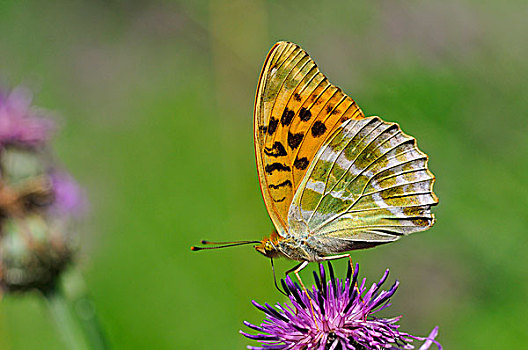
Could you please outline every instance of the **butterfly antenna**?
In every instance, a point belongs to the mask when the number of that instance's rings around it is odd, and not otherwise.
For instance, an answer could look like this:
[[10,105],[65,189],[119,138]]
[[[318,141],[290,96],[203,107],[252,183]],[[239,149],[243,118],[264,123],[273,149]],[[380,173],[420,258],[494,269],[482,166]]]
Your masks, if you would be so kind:
[[202,240],[201,243],[203,245],[211,245],[206,247],[192,246],[191,249],[193,251],[207,250],[223,248],[236,246],[250,244],[258,244],[262,242],[258,241],[243,241],[221,242],[213,242],[205,240]]
[[272,268],[274,283],[277,290],[281,293],[286,296],[288,296],[288,294],[279,287],[277,283],[275,270],[274,267],[273,258],[270,258]]

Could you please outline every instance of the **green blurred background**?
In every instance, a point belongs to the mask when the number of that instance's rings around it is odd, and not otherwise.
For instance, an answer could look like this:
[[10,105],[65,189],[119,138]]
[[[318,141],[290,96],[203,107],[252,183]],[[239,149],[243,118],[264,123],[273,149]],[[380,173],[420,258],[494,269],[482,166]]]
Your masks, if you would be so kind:
[[[421,149],[429,154],[440,204],[435,210],[438,222],[430,231],[408,237],[394,244],[352,254],[369,282],[378,279],[386,267],[391,267],[390,283],[397,277],[402,284],[385,316],[403,314],[402,330],[425,336],[435,325],[440,325],[439,339],[446,349],[520,349],[528,338],[527,323],[528,152],[527,43],[527,1],[330,1],[234,1],[163,1],[0,1],[0,80],[12,86],[24,84],[35,91],[35,104],[57,112],[62,128],[55,141],[56,154],[88,192],[92,211],[83,226],[78,264],[95,303],[101,321],[115,349],[241,349],[249,342],[238,333],[244,319],[258,324],[264,316],[250,304],[251,299],[273,303],[285,299],[274,289],[269,261],[247,247],[205,253],[191,253],[188,247],[203,238],[215,240],[260,239],[273,229],[261,197],[255,167],[252,133],[253,100],[259,73],[268,49],[278,40],[291,40],[306,48],[329,79],[353,97],[367,114],[399,122],[404,130],[417,138]],[[63,349],[43,302],[35,295],[20,297],[7,296],[0,305],[0,349]],[[279,272],[292,266],[292,262],[280,261]],[[309,282],[311,266],[303,275]],[[345,262],[335,264],[344,272]]]

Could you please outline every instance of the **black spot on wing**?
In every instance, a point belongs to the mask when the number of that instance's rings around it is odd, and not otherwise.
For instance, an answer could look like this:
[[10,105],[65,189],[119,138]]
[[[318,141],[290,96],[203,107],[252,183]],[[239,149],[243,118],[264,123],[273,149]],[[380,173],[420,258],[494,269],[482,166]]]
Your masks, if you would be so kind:
[[264,152],[267,156],[274,157],[278,157],[287,155],[287,152],[285,148],[282,144],[281,142],[276,141],[270,149],[270,147],[266,147],[264,148]]
[[284,164],[280,163],[273,163],[265,166],[265,172],[271,175],[273,171],[277,170],[278,171],[289,171],[291,170],[290,167]]
[[275,132],[278,125],[279,120],[273,117],[271,117],[269,123],[267,130],[268,134],[271,135]]
[[313,125],[311,129],[311,134],[312,132],[313,137],[318,137],[324,134],[327,128],[326,127],[321,121],[316,121]]
[[293,110],[289,110],[288,108],[285,108],[281,118],[281,122],[282,126],[286,126],[290,125],[292,121],[295,114]]
[[332,105],[328,105],[326,108],[326,112],[330,114],[332,111],[334,107]]
[[297,148],[300,144],[301,143],[304,136],[304,134],[303,133],[299,133],[293,134],[290,132],[288,134],[288,144],[292,150]]
[[306,169],[309,164],[309,160],[305,157],[301,158],[297,158],[294,162],[294,167],[300,170],[302,170]]
[[264,134],[267,132],[267,126],[263,125],[262,125],[260,126],[259,127],[259,131]]
[[268,185],[269,188],[272,188],[277,189],[284,186],[292,186],[292,184],[290,180],[285,180],[285,181],[276,185],[272,184]]
[[310,120],[311,116],[311,114],[310,110],[309,110],[304,107],[303,106],[300,110],[299,114],[300,118],[302,121],[306,121]]
[[278,199],[272,198],[274,202],[281,202],[285,200],[287,198],[285,197]]
[[301,102],[301,96],[297,93],[294,94],[294,99],[299,102],[300,100]]

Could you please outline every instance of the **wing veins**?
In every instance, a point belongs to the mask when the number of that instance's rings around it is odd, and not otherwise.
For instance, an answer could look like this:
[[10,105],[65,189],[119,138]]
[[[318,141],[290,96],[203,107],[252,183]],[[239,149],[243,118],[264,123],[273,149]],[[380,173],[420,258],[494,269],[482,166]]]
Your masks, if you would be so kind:
[[[294,68],[290,70],[290,72],[284,82],[286,82],[287,79],[300,62],[306,57],[308,58],[304,64],[301,67],[298,72],[296,72],[292,79],[294,79],[299,75],[302,73],[302,69],[307,65],[310,63],[310,58],[306,53],[305,56],[301,58],[299,62],[296,64]],[[294,94],[290,94],[287,103],[286,103],[284,108],[287,108]],[[300,84],[302,83],[303,79],[301,79],[292,91],[295,91]],[[279,133],[277,131],[273,136],[273,140],[274,142],[276,138]],[[291,126],[291,122],[288,126],[287,130],[289,131],[289,130]],[[281,87],[280,91],[282,91],[283,84]],[[297,114],[297,112],[294,116],[294,119]],[[307,76],[308,74],[304,75]]]
[[[358,197],[346,210],[331,218],[330,218],[318,226],[312,231],[314,232],[318,231],[322,227],[333,221],[338,218],[342,215],[346,214],[353,206],[357,204],[358,200],[362,197]],[[398,147],[410,140],[405,140],[400,143],[396,145],[389,149],[384,153],[377,158],[366,167],[349,182],[350,183],[356,180],[358,176],[368,169],[373,163],[377,162],[380,158],[384,156]],[[399,134],[397,133],[390,137],[381,144],[383,144]],[[404,154],[415,149],[411,149],[405,151],[398,154],[399,155]],[[387,160],[393,159],[398,155],[394,155],[394,156]],[[360,195],[365,191],[366,185]],[[352,162],[351,166],[354,164]]]
[[[296,46],[293,46],[293,50],[287,54],[288,55],[282,63],[277,67],[277,71],[282,68],[283,64],[289,61],[295,60],[299,55],[306,55],[302,49],[295,53]],[[277,90],[278,91],[277,96],[282,90],[287,79],[291,75],[292,70],[290,70],[282,82],[280,86]],[[277,100],[277,98],[275,98],[272,106],[270,110],[270,120],[273,116]],[[263,142],[263,146],[266,145],[270,135],[266,132]],[[266,182],[265,184],[268,189],[267,190],[271,198],[273,198],[269,189],[269,182],[267,178],[265,178]],[[273,136],[272,143],[275,139],[275,135],[278,132],[275,132]],[[296,68],[297,62],[294,67]],[[293,55],[293,58],[289,58]],[[300,62],[303,57],[301,57]],[[262,159],[264,157],[261,155]],[[285,49],[283,52],[284,53]]]
[[[280,63],[278,67],[275,67],[276,71],[285,64],[298,46],[294,44],[292,45],[285,45],[274,53],[273,57],[270,57],[270,63],[266,71],[266,76],[261,76],[259,81],[263,81],[263,85],[262,90],[258,89],[257,93],[264,92],[269,90],[271,80],[270,75],[271,71],[277,63],[283,56],[286,53],[284,60]],[[259,179],[264,182],[264,186],[260,185],[263,195],[266,190],[267,195],[264,195],[264,200],[273,221],[277,220],[285,231],[287,227],[287,221],[279,215],[271,193],[269,190],[269,180],[267,176],[263,176]],[[261,117],[257,120],[257,124],[266,125],[271,120],[273,108],[274,108],[276,100],[274,100],[272,108],[268,111],[270,112],[268,120],[266,120],[266,114],[264,108],[264,102],[260,101],[258,108],[260,111]],[[265,147],[266,142],[268,135],[267,131],[263,136],[261,144],[257,147]],[[262,152],[258,157],[260,158],[260,163],[262,167],[261,171],[264,171],[264,156]],[[277,214],[275,215],[271,214],[272,211]],[[300,51],[303,52],[302,48]]]
[[[394,238],[395,240],[399,239],[399,236],[403,236],[401,234],[397,234],[397,232],[389,230],[375,229],[371,230],[367,230],[362,232],[370,233],[374,233],[374,234],[390,238]],[[380,239],[375,240],[369,239],[361,239],[338,236],[337,239],[349,241],[360,242],[385,242],[387,243],[391,241]],[[337,230],[329,231],[328,234],[331,234],[335,232],[346,231],[348,231],[345,229],[341,229]],[[324,237],[328,233],[324,232],[326,233],[322,236]]]
[[[355,105],[355,101],[351,100],[353,101],[352,105],[351,103],[342,114],[343,115],[344,115],[349,111],[351,107]],[[323,144],[329,144],[333,139],[333,138],[331,139],[326,139],[324,143],[323,141]],[[350,120],[355,120],[357,123],[358,119],[354,119],[350,118],[351,119],[348,119],[344,122],[340,125],[342,125]],[[295,157],[297,157],[299,152],[300,148],[296,151]],[[338,136],[337,134],[333,137],[337,137]]]
[[424,219],[429,220],[433,219],[433,215],[431,213],[431,216],[421,215],[410,216],[400,217],[384,217],[384,219],[389,220],[407,220]]
[[[350,169],[355,163],[359,156],[369,147],[371,143],[384,133],[383,132],[378,135],[361,150],[351,162],[348,167],[341,176],[332,187],[328,192],[325,187],[325,191],[319,200],[308,220],[309,223],[313,216],[319,207],[324,198],[333,191],[336,187],[343,179],[347,174]],[[339,156],[335,160],[332,165],[332,169],[338,158],[345,150],[359,133],[372,123],[368,122],[362,127],[340,152]],[[359,143],[369,136],[381,125],[384,123],[380,123],[360,139]],[[366,167],[349,182],[349,183],[353,182],[363,171],[367,169]],[[325,186],[328,182],[328,175]],[[370,120],[375,120],[374,118]]]
[[[329,145],[329,144],[340,134],[336,133],[328,140],[327,144]],[[328,181],[328,179],[335,163],[334,161],[330,170],[328,174],[324,183],[326,184]],[[337,158],[336,156],[336,161],[342,153],[346,149],[346,145],[338,154]],[[299,201],[301,203],[304,195],[304,192],[303,192]],[[349,124],[353,119],[348,119],[345,123]],[[347,142],[347,147],[350,142],[352,142],[353,138],[352,138],[348,141]],[[355,121],[353,128],[357,124],[358,120],[354,120],[354,123]],[[305,221],[305,223],[308,223],[311,218],[313,214],[312,214],[308,220],[309,221]],[[323,151],[322,150],[321,155],[325,152]],[[303,220],[304,222],[304,217]]]
[[413,205],[401,206],[392,206],[371,208],[360,209],[352,210],[342,213],[344,214],[348,214],[364,212],[372,211],[376,211],[384,209],[397,209],[404,208],[421,207],[425,207],[429,205],[421,205],[411,204]]
[[[312,218],[319,206],[322,201],[326,196],[327,194],[331,192],[346,173],[346,171],[340,178],[332,188],[332,190],[327,192],[326,190],[326,186],[328,183],[329,178],[332,171],[339,158],[345,151],[348,146],[354,141],[354,137],[352,137],[347,141],[346,146],[341,149],[337,154],[337,156],[333,162],[330,170],[327,175],[324,184],[325,182],[325,188],[324,192],[321,197],[318,201],[317,205],[314,208],[312,213],[308,219],[307,222],[308,223],[310,222]],[[370,124],[368,123],[361,127],[361,128],[358,132],[358,133]],[[356,126],[358,121],[356,120],[353,127],[352,128]],[[336,133],[334,137],[338,137],[338,133]],[[370,133],[364,136],[365,137],[366,137],[371,134]],[[352,161],[351,165],[352,167],[353,163]],[[329,142],[328,144],[327,148],[328,146],[329,148]]]
[[[332,93],[332,94],[327,100],[325,103],[325,107],[331,97],[332,99],[339,90],[333,85],[329,82],[327,78],[326,78],[322,81],[326,81],[328,84],[325,88],[317,97],[311,104],[307,109],[310,110],[327,90],[333,87],[337,89]],[[313,117],[309,127],[307,129],[306,133],[309,133],[311,129],[317,120],[317,119],[321,113],[324,109],[324,105],[319,112]],[[297,157],[306,137],[305,133],[305,138],[304,136],[299,145],[299,146],[295,152],[295,158]],[[321,145],[325,144],[324,140],[320,143]]]
[[[389,187],[366,193],[362,193],[359,198],[361,198],[372,195],[373,194],[379,193],[383,191],[392,189],[408,185],[411,185],[423,182],[427,182],[431,180],[432,179],[424,179],[426,180],[421,180],[410,182],[408,182],[404,184],[399,184]],[[387,197],[390,198],[395,198],[393,197]],[[420,192],[416,192],[417,194]]]
[[[282,81],[280,85],[281,86],[277,88],[277,92],[276,96],[279,96],[280,93],[283,89],[286,82],[291,74],[293,70],[293,69],[290,69],[287,74]],[[297,57],[298,56],[303,54],[303,50],[299,51],[290,59],[290,56],[296,51],[292,51],[284,62],[282,63],[281,64],[280,68],[282,68],[282,64],[288,61],[294,61]],[[275,98],[273,102],[273,104],[270,110],[270,119],[273,117],[278,99],[279,98]],[[268,137],[266,136],[264,140],[264,144],[266,144]],[[275,134],[278,134],[275,131],[272,141],[276,140],[275,139]],[[293,67],[294,68],[297,66],[298,62],[297,61]],[[302,61],[302,56],[301,58],[299,61]],[[279,68],[277,68],[278,72]]]
[[[402,175],[428,170],[425,166],[425,168],[414,168],[410,170],[403,171],[399,173],[395,173],[382,178],[377,181],[381,182],[384,181],[388,179]],[[396,165],[390,168],[384,169],[384,170],[377,173],[373,177],[373,178],[377,176],[387,170],[394,168],[403,164],[407,164],[415,161],[418,160],[426,159],[425,157],[423,158],[416,158]],[[370,183],[370,178],[369,181]]]
[[[373,181],[376,176],[390,168],[387,168],[374,174],[364,186],[360,195],[364,194],[364,192],[367,186]],[[390,161],[394,159],[397,159],[398,156],[404,155],[408,153],[410,153],[415,150],[415,148],[411,148],[411,149],[406,150],[395,155],[389,158],[387,158],[387,161]],[[400,163],[392,167],[391,168],[393,168],[402,164],[407,164],[417,160],[422,160],[427,158],[424,154],[422,157],[415,158],[411,160],[407,161],[403,163]],[[384,156],[385,155],[396,148],[408,142],[408,140],[401,143],[392,149],[391,148],[389,152],[384,153]],[[365,170],[369,168],[374,162],[378,161],[381,157],[381,156],[375,160],[375,161],[365,168]]]
[[[352,228],[348,229],[341,228],[325,232],[324,232],[323,236],[329,234],[333,232],[344,231],[360,231],[364,229],[373,228],[388,228],[392,227],[397,228],[405,228],[409,227],[413,228],[416,226],[412,225],[388,225],[385,224],[381,225],[366,225],[356,226]],[[402,234],[398,234],[399,236],[404,235]]]

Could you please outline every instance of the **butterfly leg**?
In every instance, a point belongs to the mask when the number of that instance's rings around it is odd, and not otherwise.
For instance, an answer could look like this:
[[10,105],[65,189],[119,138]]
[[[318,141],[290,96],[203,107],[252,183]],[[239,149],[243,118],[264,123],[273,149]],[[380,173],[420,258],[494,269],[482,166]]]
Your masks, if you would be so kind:
[[[355,268],[352,261],[351,255],[347,253],[347,254],[338,255],[332,256],[323,257],[319,260],[322,261],[327,261],[336,260],[344,258],[348,258],[349,260],[350,266],[352,270],[352,274],[353,273],[355,272]],[[359,289],[356,281],[355,287],[359,295]]]
[[286,272],[285,274],[287,275],[293,272],[299,281],[304,291],[306,291],[306,288],[303,283],[300,277],[299,272],[305,268],[309,263],[308,261],[303,261],[303,262],[295,266],[291,269],[287,271]]
[[315,314],[313,304],[312,298],[310,296],[299,274],[299,272],[305,268],[309,263],[309,261],[303,261],[303,262],[295,266],[291,269],[286,272],[286,276],[287,275],[292,272],[294,273],[300,283],[303,290],[307,296],[309,300],[312,314],[316,327],[319,331],[319,328],[317,322],[315,318]]
[[276,289],[282,294],[286,296],[287,296],[287,293],[285,292],[278,286],[276,278],[275,270],[273,260],[273,258],[270,258],[271,262],[272,269],[274,282]]
[[353,261],[352,263],[351,255],[347,253],[347,254],[338,255],[332,256],[328,256],[320,258],[319,261],[327,261],[336,260],[344,258],[348,258],[350,263],[350,265],[354,271]]

